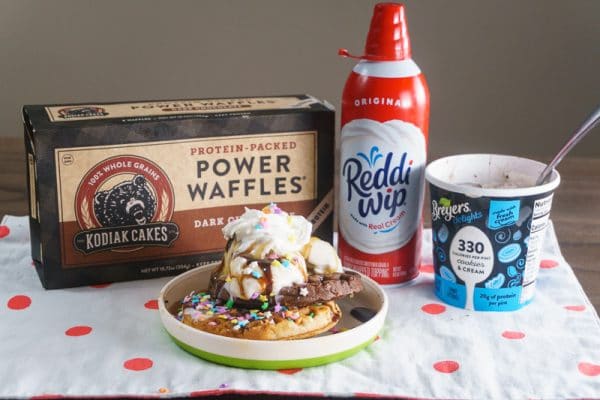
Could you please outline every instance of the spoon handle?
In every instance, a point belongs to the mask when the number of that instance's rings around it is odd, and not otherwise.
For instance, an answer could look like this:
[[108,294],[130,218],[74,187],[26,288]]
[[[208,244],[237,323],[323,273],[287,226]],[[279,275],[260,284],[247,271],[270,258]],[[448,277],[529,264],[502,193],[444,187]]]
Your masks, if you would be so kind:
[[565,144],[554,158],[546,167],[542,172],[536,181],[536,185],[540,185],[543,184],[554,168],[561,162],[563,158],[584,136],[600,122],[600,107],[598,107],[583,123],[575,132],[573,135]]

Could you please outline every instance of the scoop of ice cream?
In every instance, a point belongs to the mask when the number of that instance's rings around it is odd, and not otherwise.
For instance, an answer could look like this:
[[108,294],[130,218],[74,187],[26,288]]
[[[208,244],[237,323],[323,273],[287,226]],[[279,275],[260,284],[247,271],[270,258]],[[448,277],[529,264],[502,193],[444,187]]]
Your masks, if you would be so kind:
[[309,242],[304,248],[302,252],[305,258],[309,272],[320,274],[324,274],[341,273],[343,270],[340,260],[335,249],[327,242],[315,237],[312,237]]
[[302,216],[291,215],[283,211],[273,203],[261,210],[247,209],[239,219],[231,222],[223,228],[223,233],[228,242],[223,259],[220,275],[225,281],[223,288],[229,292],[230,296],[246,300],[255,300],[261,296],[274,296],[278,294],[281,288],[295,284],[302,284],[307,281],[308,273],[302,251],[310,239],[312,225]]
[[258,261],[239,256],[234,257],[231,261],[229,271],[225,277],[225,283],[222,288],[227,290],[230,296],[245,300],[254,300],[258,299],[264,302],[269,297],[277,295],[283,287],[290,286],[294,284],[304,284],[307,280],[307,273],[305,261],[301,256],[295,255],[290,259],[286,258]]

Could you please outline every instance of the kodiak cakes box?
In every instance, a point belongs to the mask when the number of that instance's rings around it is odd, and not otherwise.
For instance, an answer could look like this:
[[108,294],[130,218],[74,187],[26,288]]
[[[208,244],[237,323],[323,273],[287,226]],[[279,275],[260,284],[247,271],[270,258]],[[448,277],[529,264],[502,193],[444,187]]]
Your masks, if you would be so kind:
[[334,141],[335,116],[331,106],[308,95],[289,96],[59,105],[24,106],[23,111],[29,192],[32,257],[43,285],[49,289],[172,275],[206,263],[220,260],[225,244],[221,228],[244,212],[244,207],[261,208],[274,201],[284,210],[305,216],[313,222],[316,236],[331,242],[333,223]]

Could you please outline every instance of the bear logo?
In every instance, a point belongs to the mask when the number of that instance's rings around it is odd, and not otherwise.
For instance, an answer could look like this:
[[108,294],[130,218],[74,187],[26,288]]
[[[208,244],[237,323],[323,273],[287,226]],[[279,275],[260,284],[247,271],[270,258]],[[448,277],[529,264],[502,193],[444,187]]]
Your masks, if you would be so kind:
[[144,225],[151,222],[154,216],[156,209],[156,200],[154,194],[150,189],[145,177],[141,175],[135,175],[131,181],[124,181],[105,191],[98,191],[94,197],[94,213],[99,223],[104,227],[113,227],[137,225]]

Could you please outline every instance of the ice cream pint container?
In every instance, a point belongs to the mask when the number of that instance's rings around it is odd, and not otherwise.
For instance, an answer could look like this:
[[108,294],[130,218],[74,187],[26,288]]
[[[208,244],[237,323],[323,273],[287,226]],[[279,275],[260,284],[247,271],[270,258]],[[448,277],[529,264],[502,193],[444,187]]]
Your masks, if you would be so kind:
[[431,198],[431,212],[435,282],[435,293],[443,302],[457,307],[479,311],[512,311],[520,309],[533,299],[540,260],[540,254],[552,204],[553,192],[561,181],[558,172],[554,170],[548,182],[537,187],[534,182],[546,164],[527,159],[511,156],[487,154],[468,154],[448,157],[434,161],[426,168],[426,178],[429,183]]
[[339,54],[360,59],[348,78],[342,95],[338,221],[339,233],[339,254],[344,266],[360,271],[381,284],[399,284],[415,278],[419,271],[422,228],[422,211],[428,133],[429,93],[424,75],[411,57],[411,50],[403,5],[391,3],[376,4],[363,56],[352,56],[343,48]]

